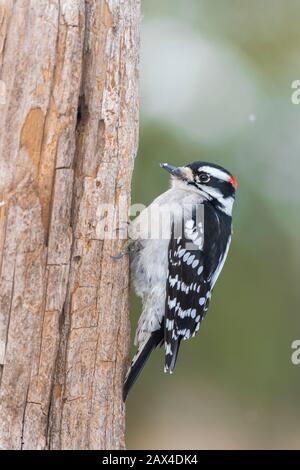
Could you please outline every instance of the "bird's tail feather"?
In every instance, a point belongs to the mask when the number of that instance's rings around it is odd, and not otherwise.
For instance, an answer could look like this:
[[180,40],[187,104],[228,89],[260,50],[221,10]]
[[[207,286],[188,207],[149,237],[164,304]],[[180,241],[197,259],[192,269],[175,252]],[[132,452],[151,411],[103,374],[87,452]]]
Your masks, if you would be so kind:
[[129,392],[132,386],[133,386],[144,367],[148,358],[153,350],[157,347],[162,344],[163,340],[163,330],[162,328],[151,333],[149,337],[139,349],[132,361],[131,366],[126,377],[125,382],[123,388],[123,398],[124,402],[125,402]]
[[165,366],[164,370],[167,374],[168,371],[171,375],[172,374],[176,364],[177,358],[182,337],[178,337],[175,341],[171,343],[171,354],[166,354],[165,357]]

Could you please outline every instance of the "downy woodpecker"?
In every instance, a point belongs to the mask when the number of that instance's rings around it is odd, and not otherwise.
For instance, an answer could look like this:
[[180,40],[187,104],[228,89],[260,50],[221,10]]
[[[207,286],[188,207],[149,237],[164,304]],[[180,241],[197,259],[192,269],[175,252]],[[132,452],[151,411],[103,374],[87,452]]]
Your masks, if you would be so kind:
[[195,336],[208,309],[212,291],[225,262],[231,241],[232,225],[232,211],[238,182],[227,170],[215,164],[198,161],[181,167],[175,167],[166,163],[160,165],[171,174],[171,188],[162,194],[131,223],[129,233],[129,251],[132,282],[137,294],[142,300],[143,305],[136,332],[135,343],[138,347],[137,353],[133,359],[125,380],[123,395],[124,401],[154,348],[164,345],[165,351],[165,372],[173,373],[181,341]]

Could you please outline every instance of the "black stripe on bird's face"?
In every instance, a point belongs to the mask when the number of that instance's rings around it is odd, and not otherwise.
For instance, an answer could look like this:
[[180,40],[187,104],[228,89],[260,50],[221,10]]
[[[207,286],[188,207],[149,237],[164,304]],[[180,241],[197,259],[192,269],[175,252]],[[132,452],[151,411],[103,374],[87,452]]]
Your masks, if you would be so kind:
[[226,199],[230,197],[235,197],[235,189],[229,181],[225,181],[210,175],[210,180],[207,182],[202,182],[199,178],[197,174],[194,174],[194,185],[201,190],[205,192],[215,199]]

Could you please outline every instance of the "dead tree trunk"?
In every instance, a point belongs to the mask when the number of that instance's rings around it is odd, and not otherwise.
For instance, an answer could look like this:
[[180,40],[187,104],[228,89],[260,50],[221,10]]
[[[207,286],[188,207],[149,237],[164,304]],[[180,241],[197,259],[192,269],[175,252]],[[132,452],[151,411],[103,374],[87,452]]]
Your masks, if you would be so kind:
[[138,64],[140,5],[138,0],[0,0],[0,275],[0,447],[6,449],[116,449],[124,447],[124,407],[122,403],[121,391],[129,341],[128,304],[128,268],[126,259],[116,262],[109,257],[120,250],[121,241],[102,239],[97,230],[97,211],[102,203],[113,205],[113,230],[118,228],[118,205],[121,197],[129,203],[131,178],[138,137]]

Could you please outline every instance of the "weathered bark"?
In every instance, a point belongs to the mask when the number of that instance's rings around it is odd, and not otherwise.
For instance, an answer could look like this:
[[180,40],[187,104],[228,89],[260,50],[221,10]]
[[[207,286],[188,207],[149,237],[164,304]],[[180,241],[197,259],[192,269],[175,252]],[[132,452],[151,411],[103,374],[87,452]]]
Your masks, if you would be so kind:
[[[140,9],[139,0],[0,0],[0,79],[5,86],[5,98],[0,101],[0,394],[0,447],[7,449],[110,449],[124,447],[124,407],[120,396],[129,342],[128,301],[128,266],[125,258],[117,262],[109,257],[120,250],[121,241],[102,240],[96,229],[98,207],[103,203],[117,205],[121,197],[130,199],[130,183],[138,136],[138,65]],[[114,229],[118,228],[118,209],[114,213]]]

